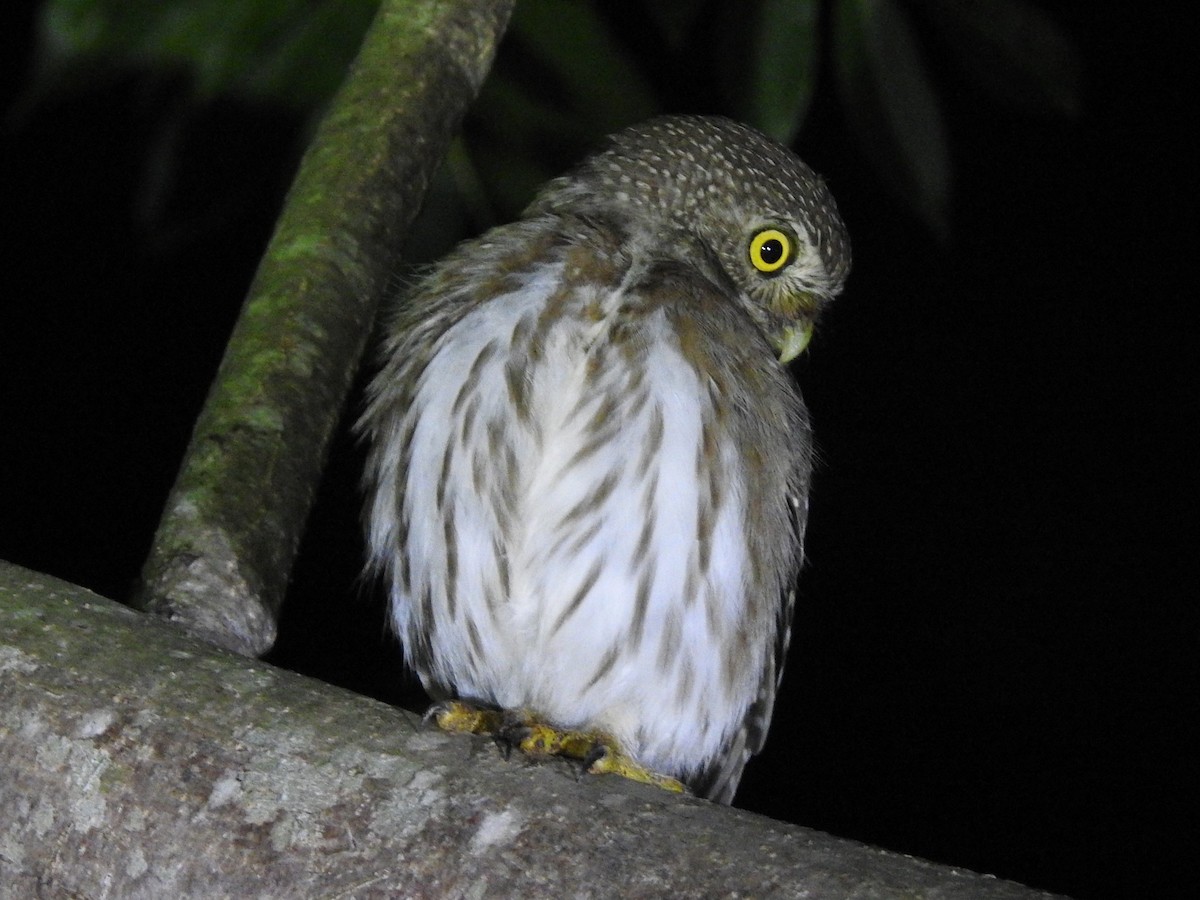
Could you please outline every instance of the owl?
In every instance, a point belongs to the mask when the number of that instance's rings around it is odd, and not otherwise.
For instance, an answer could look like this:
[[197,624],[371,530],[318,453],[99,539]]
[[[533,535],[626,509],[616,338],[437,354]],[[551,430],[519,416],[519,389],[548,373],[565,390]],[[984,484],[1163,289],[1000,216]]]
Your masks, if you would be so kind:
[[366,479],[369,566],[387,582],[391,618],[408,662],[432,697],[482,709],[511,711],[569,733],[595,735],[646,771],[677,779],[701,796],[730,803],[746,762],[764,742],[786,653],[807,512],[813,446],[805,403],[784,365],[803,350],[824,307],[842,288],[851,262],[847,233],[824,182],[789,150],[749,127],[718,117],[668,116],[620,131],[575,170],[548,183],[519,219],[460,245],[411,289],[390,325],[359,427],[369,444]]

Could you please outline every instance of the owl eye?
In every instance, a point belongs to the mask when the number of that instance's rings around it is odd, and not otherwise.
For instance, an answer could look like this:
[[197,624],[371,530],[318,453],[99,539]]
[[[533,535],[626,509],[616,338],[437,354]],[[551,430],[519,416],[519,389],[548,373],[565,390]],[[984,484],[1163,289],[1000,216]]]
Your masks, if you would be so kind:
[[793,260],[793,246],[791,238],[782,231],[775,229],[765,229],[756,233],[751,239],[749,247],[749,255],[751,263],[758,271],[768,274],[777,272]]

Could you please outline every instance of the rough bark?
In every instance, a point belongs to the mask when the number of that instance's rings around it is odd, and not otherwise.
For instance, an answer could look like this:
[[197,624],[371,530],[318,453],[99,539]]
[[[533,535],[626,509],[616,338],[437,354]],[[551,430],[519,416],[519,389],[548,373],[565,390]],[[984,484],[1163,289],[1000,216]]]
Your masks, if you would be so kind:
[[510,0],[384,0],[356,61],[304,159],[233,334],[166,506],[145,569],[138,605],[214,643],[243,654],[260,655],[271,647],[290,569],[336,422],[390,275],[396,271],[397,250],[462,114],[484,79],[513,5]]
[[891,853],[714,804],[607,777],[577,779],[571,767],[507,760],[488,740],[426,731],[412,714],[213,647],[78,587],[0,561],[0,898],[51,897],[603,897],[660,897],[1017,898],[1049,897],[1015,884]]

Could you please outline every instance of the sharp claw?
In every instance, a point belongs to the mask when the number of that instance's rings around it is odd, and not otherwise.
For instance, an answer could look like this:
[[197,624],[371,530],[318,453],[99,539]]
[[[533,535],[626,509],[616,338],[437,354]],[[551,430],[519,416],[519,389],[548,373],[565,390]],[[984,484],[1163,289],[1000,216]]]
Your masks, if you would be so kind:
[[521,749],[530,732],[529,726],[522,722],[510,720],[503,722],[493,735],[494,742],[501,748],[503,755],[506,760],[510,759],[514,748]]
[[592,772],[594,766],[609,755],[610,751],[609,747],[602,743],[596,743],[585,755],[581,761],[584,772]]
[[448,713],[452,710],[453,701],[440,701],[431,705],[422,716],[421,722],[423,727],[438,726],[438,721],[441,716]]

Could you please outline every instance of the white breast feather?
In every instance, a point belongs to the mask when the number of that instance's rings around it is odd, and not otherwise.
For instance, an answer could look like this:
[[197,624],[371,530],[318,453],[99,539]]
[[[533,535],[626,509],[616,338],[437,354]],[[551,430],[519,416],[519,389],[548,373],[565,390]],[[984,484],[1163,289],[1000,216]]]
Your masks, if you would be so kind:
[[[532,428],[511,428],[517,417],[504,379],[510,348],[506,342],[477,373],[475,423],[468,434],[450,408],[490,337],[511,335],[518,322],[540,310],[562,271],[555,267],[534,278],[524,290],[496,298],[474,310],[449,330],[423,375],[410,414],[418,417],[404,498],[410,521],[407,548],[414,597],[433,589],[436,606],[445,600],[447,561],[444,510],[452,506],[457,546],[455,622],[439,621],[432,638],[433,670],[421,676],[457,686],[460,695],[510,708],[529,708],[561,726],[600,725],[654,770],[694,769],[717,753],[742,718],[758,687],[753,676],[729,686],[718,654],[692,651],[709,643],[710,618],[719,630],[735,631],[747,591],[742,485],[723,483],[724,499],[715,523],[710,565],[693,596],[683,596],[689,568],[697,566],[697,512],[702,499],[695,469],[706,386],[683,356],[661,311],[645,318],[654,335],[645,359],[648,401],[634,411],[629,391],[632,375],[619,353],[608,352],[598,375],[587,376],[588,354],[604,352],[608,320],[564,317],[546,334],[540,361],[527,371]],[[517,511],[506,530],[493,502],[504,461],[488,458],[481,493],[471,475],[488,449],[487,425],[504,421],[520,471]],[[620,433],[615,443],[571,465],[588,438],[587,423],[609,395],[618,399]],[[653,509],[652,555],[657,559],[639,639],[631,632],[636,598],[647,569],[634,563],[647,509]],[[569,512],[609,476],[617,483],[597,509],[599,530],[563,523]],[[646,472],[638,472],[639,451],[651,430],[656,409],[662,418],[661,450]],[[414,623],[413,597],[395,595],[392,616],[402,639]],[[637,643],[636,654],[595,677],[610,648]],[[448,445],[454,476],[438,514],[437,490]],[[497,603],[502,557],[508,562],[508,602]],[[473,620],[485,660],[480,666],[466,624]],[[567,606],[593,576],[595,580],[575,610],[563,618]],[[673,629],[676,651],[663,660],[663,632]],[[761,658],[740,668],[747,673],[761,672]],[[719,451],[730,461],[739,448],[724,445]],[[684,704],[687,714],[666,714]],[[761,640],[749,652],[762,656]],[[604,304],[616,307],[615,293]]]

